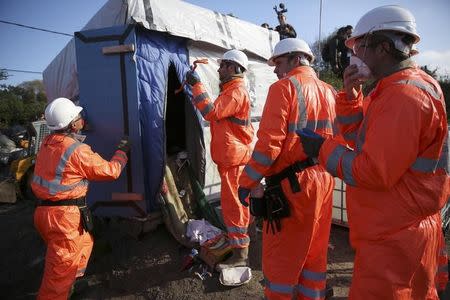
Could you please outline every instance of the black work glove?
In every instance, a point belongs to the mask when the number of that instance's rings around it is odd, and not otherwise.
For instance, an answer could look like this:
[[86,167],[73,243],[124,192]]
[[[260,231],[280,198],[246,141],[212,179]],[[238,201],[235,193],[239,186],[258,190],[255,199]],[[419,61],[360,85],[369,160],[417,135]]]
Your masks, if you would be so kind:
[[320,149],[325,139],[322,136],[307,128],[303,128],[303,129],[296,130],[297,135],[300,137],[300,141],[302,144],[304,151],[307,155],[307,156],[312,158],[314,157],[318,157]]
[[250,193],[250,189],[245,188],[241,187],[239,187],[238,190],[238,197],[240,201],[243,206],[248,207],[249,205],[249,203],[245,200],[247,200]]
[[192,86],[199,82],[201,82],[199,75],[194,71],[191,70],[186,73],[186,83]]
[[124,153],[128,153],[129,152],[131,147],[131,143],[128,136],[123,136],[120,141],[117,147],[117,149],[126,152]]

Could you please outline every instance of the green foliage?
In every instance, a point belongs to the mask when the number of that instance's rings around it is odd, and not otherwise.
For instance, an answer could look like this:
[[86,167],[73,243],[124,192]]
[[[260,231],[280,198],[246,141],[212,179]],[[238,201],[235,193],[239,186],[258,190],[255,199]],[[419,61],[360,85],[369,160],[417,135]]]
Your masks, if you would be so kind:
[[438,76],[437,72],[438,70],[437,68],[433,70],[431,70],[428,66],[424,65],[426,66],[421,66],[421,69],[428,74],[434,78],[438,81],[441,87],[444,97],[446,105],[447,119],[450,120],[450,116],[449,112],[450,106],[450,79],[449,75],[443,76]]
[[335,74],[331,69],[324,68],[321,70],[316,70],[318,73],[321,80],[333,86],[336,90],[337,91],[341,90],[343,87],[343,82],[342,78]]
[[2,69],[0,69],[0,80],[6,80],[9,76],[6,70]]
[[0,86],[0,128],[5,128],[16,124],[25,125],[32,121],[39,119],[42,114],[43,114],[47,100],[41,81],[35,81],[31,82],[26,82],[18,86],[6,86],[4,85]]

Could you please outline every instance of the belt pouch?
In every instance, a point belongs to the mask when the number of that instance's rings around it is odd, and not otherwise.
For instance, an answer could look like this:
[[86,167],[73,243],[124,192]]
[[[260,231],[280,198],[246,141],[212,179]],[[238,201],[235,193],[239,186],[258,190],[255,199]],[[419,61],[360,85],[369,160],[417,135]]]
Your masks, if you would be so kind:
[[92,215],[90,210],[89,207],[85,206],[81,206],[83,207],[79,207],[80,212],[81,220],[84,230],[90,233],[92,233],[94,228],[94,225]]

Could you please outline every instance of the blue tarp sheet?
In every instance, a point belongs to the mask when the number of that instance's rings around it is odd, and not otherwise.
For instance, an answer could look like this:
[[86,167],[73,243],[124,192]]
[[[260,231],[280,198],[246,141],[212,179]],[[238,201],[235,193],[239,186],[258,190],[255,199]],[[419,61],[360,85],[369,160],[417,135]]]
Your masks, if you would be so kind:
[[186,39],[179,38],[165,34],[143,30],[138,30],[136,45],[136,53],[137,83],[139,102],[139,110],[142,134],[142,148],[144,161],[145,187],[146,198],[151,201],[148,208],[151,211],[155,210],[157,206],[156,199],[159,192],[164,174],[165,157],[166,153],[165,144],[165,110],[167,94],[168,71],[170,64],[174,65],[179,82],[183,82],[184,75],[189,69],[189,65],[188,54],[186,46]]

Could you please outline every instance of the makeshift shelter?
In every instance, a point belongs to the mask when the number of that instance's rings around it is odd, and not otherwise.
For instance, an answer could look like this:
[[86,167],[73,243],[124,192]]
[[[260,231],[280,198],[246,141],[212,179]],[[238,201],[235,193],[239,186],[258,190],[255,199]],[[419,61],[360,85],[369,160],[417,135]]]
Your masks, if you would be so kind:
[[246,77],[252,103],[252,124],[257,129],[268,88],[276,79],[273,69],[265,64],[279,38],[278,33],[244,21],[177,0],[110,0],[68,44],[45,70],[43,76],[48,98],[65,97],[78,100],[85,109],[92,130],[87,133],[87,143],[104,157],[111,157],[117,143],[123,134],[129,135],[132,142],[130,159],[126,172],[117,181],[105,183],[92,183],[88,196],[88,202],[96,214],[106,216],[143,216],[157,209],[157,201],[163,179],[167,155],[182,150],[186,151],[194,173],[208,198],[218,197],[220,190],[220,178],[215,165],[211,160],[209,147],[210,137],[209,125],[191,104],[189,90],[175,94],[191,64],[199,58],[208,58],[209,64],[196,68],[213,100],[218,94],[217,60],[227,50],[233,48],[245,51],[249,58],[249,67]]

